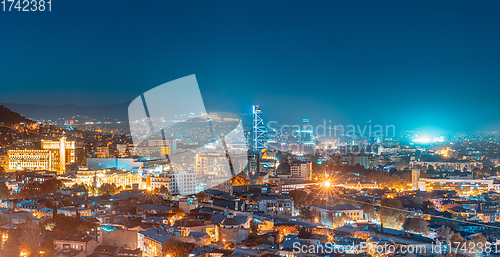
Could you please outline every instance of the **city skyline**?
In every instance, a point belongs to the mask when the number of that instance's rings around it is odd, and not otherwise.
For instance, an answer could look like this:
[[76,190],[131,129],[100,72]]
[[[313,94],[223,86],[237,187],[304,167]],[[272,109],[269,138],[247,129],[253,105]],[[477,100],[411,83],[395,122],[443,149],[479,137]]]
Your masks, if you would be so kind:
[[[478,4],[465,1],[405,3],[394,1],[383,3],[323,2],[304,10],[301,4],[285,2],[263,3],[254,5],[227,2],[214,5],[200,2],[193,5],[182,3],[160,3],[154,10],[138,4],[132,12],[130,0],[111,4],[91,1],[77,8],[70,3],[58,3],[50,13],[31,13],[36,24],[15,13],[6,13],[0,17],[0,22],[14,24],[5,28],[5,39],[0,45],[5,51],[0,65],[1,103],[27,103],[47,105],[77,104],[85,106],[129,102],[138,94],[163,83],[196,73],[207,110],[251,114],[251,105],[258,104],[265,110],[264,118],[286,124],[300,123],[302,118],[309,118],[312,124],[331,119],[337,124],[371,121],[378,124],[394,125],[404,130],[417,130],[423,127],[431,127],[446,131],[498,130],[500,117],[496,112],[500,107],[496,100],[500,78],[497,46],[500,39],[494,13],[500,7],[497,2],[488,1]],[[29,29],[32,33],[18,33]]]

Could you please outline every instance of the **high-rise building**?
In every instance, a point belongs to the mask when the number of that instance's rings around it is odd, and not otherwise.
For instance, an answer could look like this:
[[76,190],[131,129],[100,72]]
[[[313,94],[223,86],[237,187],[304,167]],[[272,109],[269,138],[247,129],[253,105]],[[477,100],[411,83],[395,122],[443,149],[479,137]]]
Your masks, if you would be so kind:
[[304,118],[302,121],[302,126],[300,130],[300,142],[303,144],[310,145],[314,145],[314,141],[313,132],[312,126],[309,123],[309,119]]
[[59,141],[47,140],[42,140],[42,150],[8,150],[9,163],[8,168],[11,171],[22,170],[26,169],[55,171],[59,175],[65,173],[67,165],[75,162],[75,151],[76,147],[74,141],[67,141],[65,137],[61,137]]
[[253,142],[252,142],[254,152],[255,151],[259,151],[265,148],[267,148],[267,140],[265,126],[264,122],[262,118],[262,112],[258,105],[253,105]]
[[42,140],[41,145],[43,150],[50,150],[52,158],[52,164],[53,166],[52,170],[57,172],[57,174],[64,174],[66,170],[66,165],[69,164],[74,163],[76,159],[75,154],[76,145],[74,141],[67,141],[66,137],[62,136],[59,141],[51,140]]

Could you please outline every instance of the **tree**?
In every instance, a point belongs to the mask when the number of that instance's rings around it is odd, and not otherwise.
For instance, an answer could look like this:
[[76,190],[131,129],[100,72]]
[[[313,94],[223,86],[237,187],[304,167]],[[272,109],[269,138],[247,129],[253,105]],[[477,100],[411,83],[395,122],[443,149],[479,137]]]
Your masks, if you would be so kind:
[[245,177],[243,175],[239,174],[240,175],[234,176],[234,177],[230,179],[230,183],[234,186],[250,185],[250,181]]
[[250,233],[256,235],[258,235],[260,232],[259,226],[257,222],[256,222],[252,219],[250,222]]
[[361,208],[363,211],[363,213],[367,215],[368,219],[371,219],[376,217],[375,209],[373,205],[370,200],[366,200],[362,205]]
[[181,243],[171,240],[167,240],[163,245],[163,254],[164,256],[177,257],[186,257],[190,254],[189,253],[186,247]]
[[5,178],[6,174],[5,168],[2,166],[0,166],[0,176],[1,178]]
[[471,238],[470,245],[470,250],[472,250],[480,254],[481,253],[485,250],[487,242],[486,238],[480,234],[477,234]]
[[459,249],[463,248],[464,245],[467,246],[467,240],[462,237],[459,233],[456,233],[452,235],[450,239],[451,247],[454,248]]
[[300,190],[294,189],[296,190],[292,190],[289,192],[289,196],[293,199],[296,210],[304,206],[304,204],[306,201],[308,194],[308,193],[302,190]]
[[110,195],[118,193],[118,189],[114,183],[112,184],[104,183],[106,184],[102,184],[101,187],[98,188],[99,194],[104,195]]
[[427,221],[420,217],[416,217],[416,218],[407,218],[403,225],[403,229],[406,231],[422,234],[426,235],[430,233]]
[[447,242],[449,243],[451,238],[452,237],[454,233],[451,229],[452,228],[448,227],[445,226],[443,224],[439,230],[438,229],[437,236],[443,239]]
[[181,219],[187,214],[184,211],[178,208],[174,209],[170,212],[177,214],[178,218],[176,219]]
[[379,217],[380,215],[380,222],[386,227],[399,228],[405,219],[407,214],[403,209],[401,202],[395,199],[384,198],[380,204]]
[[335,228],[344,226],[344,225],[347,220],[347,219],[346,215],[342,215],[340,216],[336,216],[332,218],[332,226]]
[[158,187],[153,190],[153,193],[156,194],[164,196],[166,198],[170,199],[171,197],[171,195],[169,191],[168,187],[167,187],[164,185],[160,186],[162,187]]
[[197,197],[198,202],[207,202],[211,199],[210,198],[204,191],[202,191],[196,194],[196,199]]
[[44,239],[45,235],[41,229],[29,218],[28,218],[25,223],[21,225],[20,230],[21,228],[21,232],[20,243],[20,248],[25,252],[31,253],[35,255],[39,252],[41,244]]
[[55,179],[49,179],[47,180],[46,180],[40,184],[40,188],[41,194],[45,194],[50,195],[48,194],[53,194],[59,189],[65,188],[64,187],[64,185],[61,180]]
[[6,183],[0,183],[0,199],[5,199],[9,198],[11,194],[11,190],[6,186]]

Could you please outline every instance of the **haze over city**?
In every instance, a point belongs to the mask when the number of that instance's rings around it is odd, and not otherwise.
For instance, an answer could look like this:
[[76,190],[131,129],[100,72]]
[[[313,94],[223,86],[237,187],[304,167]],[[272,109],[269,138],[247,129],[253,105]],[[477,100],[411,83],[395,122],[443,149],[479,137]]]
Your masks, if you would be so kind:
[[484,1],[477,3],[466,1],[373,2],[369,1],[323,1],[314,3],[282,1],[264,2],[170,2],[154,3],[155,8],[150,8],[152,2],[138,3],[129,0],[117,2],[87,1],[80,4],[61,2],[49,13],[31,13],[30,18],[10,12],[3,13],[0,22],[11,25],[3,27],[1,46],[4,50],[0,66],[1,88],[0,103],[55,105],[75,104],[84,106],[120,103],[130,101],[143,92],[166,82],[192,74],[196,75],[208,110],[250,114],[252,103],[264,107],[266,118],[285,124],[298,124],[302,118],[309,118],[312,124],[322,124],[323,119],[332,119],[334,124],[348,124],[371,121],[378,124],[394,124],[401,130],[415,130],[426,127],[447,131],[491,130],[498,127],[500,104],[495,100],[499,92],[499,54],[496,50],[500,40],[497,18],[498,1]]

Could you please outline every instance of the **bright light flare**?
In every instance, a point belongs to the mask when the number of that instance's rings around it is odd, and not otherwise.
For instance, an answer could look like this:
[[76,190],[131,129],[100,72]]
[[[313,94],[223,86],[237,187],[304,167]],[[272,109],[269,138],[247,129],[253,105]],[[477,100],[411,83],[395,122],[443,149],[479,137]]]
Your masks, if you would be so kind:
[[427,137],[419,137],[414,139],[413,138],[413,142],[420,143],[429,143],[432,141]]
[[325,187],[330,187],[331,185],[330,181],[325,181],[324,184]]

